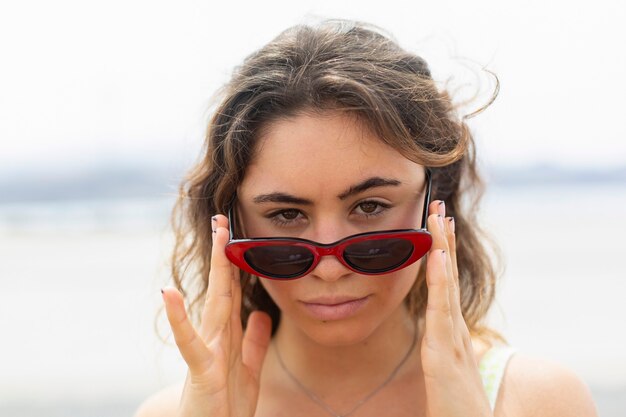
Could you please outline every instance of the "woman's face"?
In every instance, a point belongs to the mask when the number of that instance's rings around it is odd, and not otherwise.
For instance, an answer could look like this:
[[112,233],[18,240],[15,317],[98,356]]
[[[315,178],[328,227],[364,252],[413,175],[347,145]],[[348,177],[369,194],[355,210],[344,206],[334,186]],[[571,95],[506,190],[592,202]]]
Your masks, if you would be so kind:
[[[406,158],[380,140],[353,116],[338,112],[323,114],[302,114],[274,122],[267,126],[257,145],[254,157],[238,190],[238,206],[246,237],[288,236],[307,239],[322,243],[331,243],[353,234],[372,231],[420,227],[425,185],[424,168]],[[381,326],[404,321],[407,315],[404,299],[415,281],[421,260],[394,273],[375,276],[362,275],[349,270],[333,256],[325,256],[311,273],[299,279],[287,281],[261,279],[262,284],[281,310],[281,326],[294,326],[319,343],[330,345],[343,345],[362,341]]]

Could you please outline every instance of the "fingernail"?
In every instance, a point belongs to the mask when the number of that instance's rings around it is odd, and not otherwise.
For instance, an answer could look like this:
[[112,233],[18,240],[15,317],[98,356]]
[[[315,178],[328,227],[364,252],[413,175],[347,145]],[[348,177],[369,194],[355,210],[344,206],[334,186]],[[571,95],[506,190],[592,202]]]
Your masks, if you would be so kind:
[[440,200],[438,205],[437,208],[438,214],[442,215],[440,216],[445,216],[445,202],[442,200]]
[[444,231],[444,226],[443,219],[442,215],[439,214],[437,217],[437,220],[441,231]]
[[449,220],[449,226],[452,233],[456,232],[455,231],[455,221],[454,217],[450,217]]
[[444,250],[441,251],[442,259],[444,263],[445,264],[447,260],[446,257],[446,251]]
[[217,220],[216,216],[212,216],[211,218],[212,226],[212,232],[215,233],[216,231],[216,224]]
[[160,290],[161,294],[164,294],[164,290],[161,288]]

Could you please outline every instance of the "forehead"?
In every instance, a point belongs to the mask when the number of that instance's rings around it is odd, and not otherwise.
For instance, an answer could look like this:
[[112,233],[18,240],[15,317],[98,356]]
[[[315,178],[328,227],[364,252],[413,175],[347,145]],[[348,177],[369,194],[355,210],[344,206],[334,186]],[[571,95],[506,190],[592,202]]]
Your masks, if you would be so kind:
[[323,197],[328,194],[336,195],[355,183],[374,176],[397,179],[403,183],[418,185],[423,178],[423,170],[421,166],[409,160],[384,142],[369,130],[364,123],[354,116],[346,113],[334,112],[323,114],[302,114],[270,123],[264,130],[257,144],[252,161],[247,170],[239,192],[240,197],[249,197],[257,193],[282,191],[312,198]]

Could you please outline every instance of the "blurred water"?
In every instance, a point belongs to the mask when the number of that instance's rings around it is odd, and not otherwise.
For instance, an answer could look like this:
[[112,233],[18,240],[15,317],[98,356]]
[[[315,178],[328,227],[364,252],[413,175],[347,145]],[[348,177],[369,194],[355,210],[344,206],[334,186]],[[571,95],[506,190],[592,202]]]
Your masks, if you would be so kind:
[[[167,278],[167,261],[171,244],[168,222],[171,198],[151,200],[77,201],[0,206],[0,327],[3,336],[0,346],[0,416],[128,416],[148,394],[184,377],[184,366],[172,344],[164,345],[157,338],[152,324],[161,301],[159,289]],[[505,252],[507,267],[490,320],[522,352],[554,360],[576,371],[591,387],[602,416],[621,416],[626,409],[626,334],[622,331],[626,310],[622,295],[626,292],[626,282],[621,262],[626,254],[623,243],[626,220],[621,214],[626,203],[626,185],[601,186],[592,185],[578,186],[493,187],[486,196],[482,218]]]

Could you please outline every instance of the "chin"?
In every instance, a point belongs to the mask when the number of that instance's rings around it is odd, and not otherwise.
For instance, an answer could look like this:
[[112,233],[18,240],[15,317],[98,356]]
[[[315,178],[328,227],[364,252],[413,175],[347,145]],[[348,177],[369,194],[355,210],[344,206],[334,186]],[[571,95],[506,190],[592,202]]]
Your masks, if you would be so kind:
[[314,343],[324,346],[333,347],[352,346],[366,342],[371,337],[385,328],[393,327],[403,321],[402,317],[408,313],[402,300],[398,306],[383,305],[377,301],[375,295],[361,310],[347,317],[339,319],[326,319],[313,316],[304,308],[292,312],[290,323]]
[[334,320],[310,322],[299,326],[302,332],[306,334],[312,341],[320,345],[332,347],[352,346],[363,342],[369,338],[375,331],[378,326],[370,321],[358,320],[358,318],[354,318],[349,320]]

